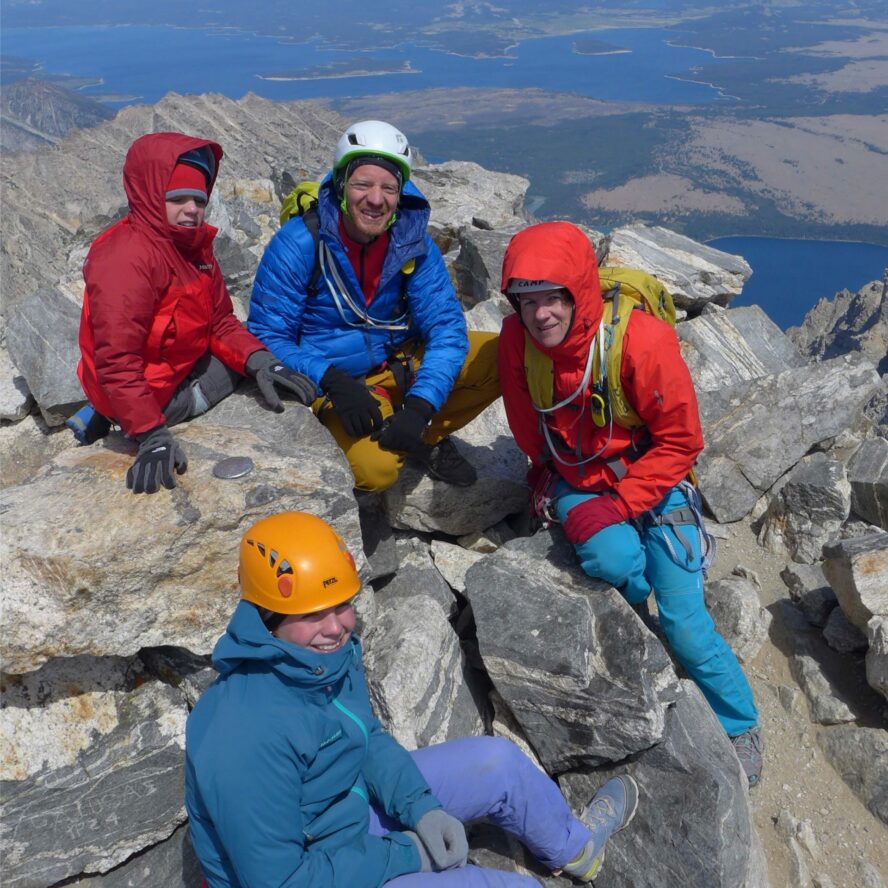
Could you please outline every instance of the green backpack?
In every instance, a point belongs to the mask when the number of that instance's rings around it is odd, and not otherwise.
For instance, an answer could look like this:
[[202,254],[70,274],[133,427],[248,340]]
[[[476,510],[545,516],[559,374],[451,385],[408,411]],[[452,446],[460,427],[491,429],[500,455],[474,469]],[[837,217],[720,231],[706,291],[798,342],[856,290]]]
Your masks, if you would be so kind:
[[[643,310],[665,321],[674,327],[676,314],[672,297],[665,286],[654,276],[641,270],[617,267],[599,267],[599,273],[604,303],[602,326],[596,336],[604,336],[604,368],[600,356],[600,351],[596,347],[592,367],[593,419],[598,426],[606,425],[610,415],[616,424],[628,429],[640,428],[645,425],[628,400],[623,389],[620,372],[623,352],[623,340],[632,310]],[[529,391],[534,405],[539,409],[550,409],[554,402],[554,375],[552,361],[535,347],[531,336],[525,331],[524,365]]]

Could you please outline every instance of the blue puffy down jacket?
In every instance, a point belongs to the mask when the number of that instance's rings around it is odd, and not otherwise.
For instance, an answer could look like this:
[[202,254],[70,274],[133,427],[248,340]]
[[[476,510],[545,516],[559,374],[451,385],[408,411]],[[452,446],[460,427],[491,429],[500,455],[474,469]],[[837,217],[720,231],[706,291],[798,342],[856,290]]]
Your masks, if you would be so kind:
[[188,719],[186,734],[186,800],[192,842],[210,888],[228,888],[348,886],[352,888],[375,888],[402,874],[420,870],[420,857],[411,839],[399,831],[380,837],[368,834],[369,800],[411,830],[425,813],[440,806],[407,751],[383,730],[371,712],[357,638],[333,654],[316,653],[270,635],[253,604],[241,601],[212,658],[221,675],[203,695]]
[[[402,290],[405,286],[409,330],[392,331],[369,326],[344,305],[344,320],[322,276],[317,294],[306,295],[315,265],[315,245],[301,217],[293,218],[273,237],[259,265],[252,294],[248,327],[286,366],[305,374],[318,384],[329,367],[335,366],[358,378],[383,364],[404,341],[413,339],[424,348],[422,363],[409,394],[423,398],[437,410],[444,404],[466,357],[468,344],[465,320],[440,252],[426,232],[430,211],[427,200],[409,181],[403,191],[395,222],[389,230],[390,239],[377,292],[366,311],[374,318],[388,322],[403,313]],[[319,192],[319,237],[330,249],[342,279],[358,306],[366,304],[338,231],[339,212],[329,175],[322,183]],[[404,274],[401,270],[412,259],[415,265],[411,274]]]

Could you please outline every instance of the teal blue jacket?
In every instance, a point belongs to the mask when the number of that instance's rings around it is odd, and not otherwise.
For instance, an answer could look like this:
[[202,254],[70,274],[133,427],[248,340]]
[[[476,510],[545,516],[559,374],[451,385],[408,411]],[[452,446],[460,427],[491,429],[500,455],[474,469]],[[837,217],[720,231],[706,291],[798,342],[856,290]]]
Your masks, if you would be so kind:
[[371,711],[357,638],[333,654],[319,654],[271,636],[251,603],[241,602],[212,656],[220,677],[201,697],[188,720],[186,734],[186,801],[193,844],[210,888],[221,886],[300,888],[327,886],[375,888],[398,876],[420,870],[420,857],[411,839],[399,831],[380,837],[368,835],[369,802],[411,830],[426,812],[440,806],[407,751],[384,731]]

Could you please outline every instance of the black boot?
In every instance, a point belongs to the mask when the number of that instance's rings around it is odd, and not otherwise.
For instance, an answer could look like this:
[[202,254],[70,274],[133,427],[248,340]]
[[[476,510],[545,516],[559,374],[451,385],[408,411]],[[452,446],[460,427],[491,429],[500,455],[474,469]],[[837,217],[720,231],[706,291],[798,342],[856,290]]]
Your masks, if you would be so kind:
[[429,475],[433,478],[460,487],[469,487],[477,481],[477,474],[473,466],[460,454],[452,441],[448,438],[444,438],[436,445],[425,445],[419,449],[411,452],[410,456],[424,467]]

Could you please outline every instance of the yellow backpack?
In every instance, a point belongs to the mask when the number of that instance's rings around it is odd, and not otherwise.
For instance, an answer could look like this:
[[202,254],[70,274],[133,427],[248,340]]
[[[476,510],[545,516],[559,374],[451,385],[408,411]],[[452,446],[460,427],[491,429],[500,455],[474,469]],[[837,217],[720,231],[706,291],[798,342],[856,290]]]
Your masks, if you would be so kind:
[[319,181],[301,181],[293,188],[283,200],[279,217],[281,226],[295,216],[304,216],[311,211],[316,211],[318,200]]
[[[675,309],[672,297],[665,286],[654,276],[641,270],[617,267],[599,267],[599,273],[604,303],[604,312],[601,326],[592,345],[594,352],[592,368],[592,416],[597,426],[605,426],[611,417],[616,424],[628,429],[642,428],[644,424],[626,397],[621,380],[621,366],[623,351],[623,340],[632,310],[643,310],[675,326]],[[525,330],[524,367],[531,399],[538,410],[550,410],[554,402],[554,374],[552,360],[537,349],[531,336]],[[598,337],[604,337],[603,345],[598,342]]]

